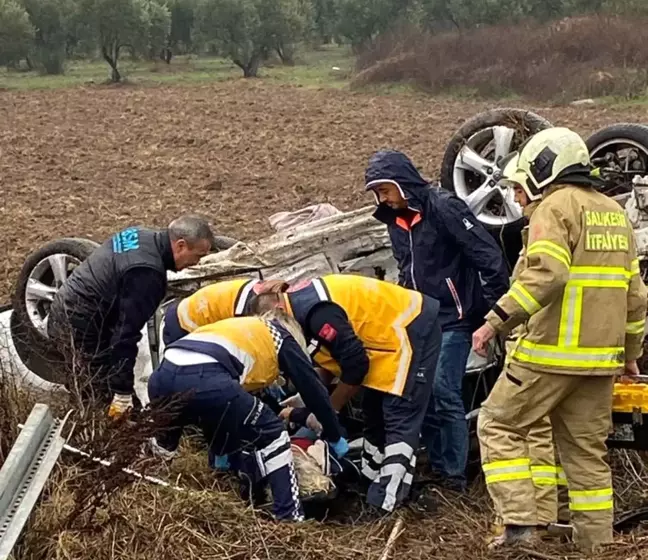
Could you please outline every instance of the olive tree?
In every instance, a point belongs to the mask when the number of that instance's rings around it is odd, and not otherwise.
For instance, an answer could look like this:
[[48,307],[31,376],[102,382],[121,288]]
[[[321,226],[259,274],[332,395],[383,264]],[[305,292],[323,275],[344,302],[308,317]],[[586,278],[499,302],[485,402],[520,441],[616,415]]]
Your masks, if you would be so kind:
[[339,0],[338,9],[338,23],[337,30],[340,36],[346,39],[356,51],[374,40],[378,34],[388,31],[409,20],[412,10],[418,6],[415,0]]
[[138,54],[148,54],[153,49],[161,50],[164,46],[170,27],[170,16],[167,8],[152,0],[81,0],[80,18],[87,36],[96,43],[102,57],[111,67],[111,82],[120,82],[122,78],[119,68],[119,63],[122,52],[127,49],[134,56]]
[[196,2],[193,0],[169,0],[168,5],[171,15],[171,24],[168,47],[174,51],[182,52],[186,52],[191,50],[193,42],[193,36]]
[[339,4],[338,0],[312,0],[313,22],[313,29],[315,37],[319,43],[326,44],[330,43],[334,38],[338,24],[339,12]]
[[303,37],[307,26],[307,15],[304,9],[305,3],[299,0],[200,0],[196,12],[197,27],[204,43],[215,46],[219,53],[229,58],[242,69],[245,77],[256,77],[260,66],[273,50],[283,56],[287,56],[294,44]]
[[34,35],[34,29],[29,20],[29,17],[23,6],[12,0],[0,0],[0,65],[17,65],[20,61],[28,55]]
[[23,0],[23,4],[35,29],[35,33],[32,51],[30,59],[40,70],[47,74],[63,74],[69,38],[74,35],[75,18],[78,6],[75,0]]

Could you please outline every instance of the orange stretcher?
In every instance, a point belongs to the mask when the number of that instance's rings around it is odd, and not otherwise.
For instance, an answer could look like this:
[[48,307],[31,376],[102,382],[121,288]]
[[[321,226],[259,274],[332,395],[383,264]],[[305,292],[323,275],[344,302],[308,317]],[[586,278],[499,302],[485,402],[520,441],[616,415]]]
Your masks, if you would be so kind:
[[608,439],[608,447],[648,450],[648,376],[638,376],[630,382],[615,383],[614,387],[612,416],[613,428]]

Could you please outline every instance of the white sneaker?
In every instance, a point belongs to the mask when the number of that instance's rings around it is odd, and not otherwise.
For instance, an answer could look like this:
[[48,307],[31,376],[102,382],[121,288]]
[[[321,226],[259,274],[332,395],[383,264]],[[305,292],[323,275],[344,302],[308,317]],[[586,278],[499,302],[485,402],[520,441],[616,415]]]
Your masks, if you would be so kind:
[[173,451],[169,451],[158,444],[156,439],[157,438],[153,437],[148,440],[148,446],[149,450],[153,456],[163,459],[165,461],[169,461],[176,457],[178,453],[177,449]]

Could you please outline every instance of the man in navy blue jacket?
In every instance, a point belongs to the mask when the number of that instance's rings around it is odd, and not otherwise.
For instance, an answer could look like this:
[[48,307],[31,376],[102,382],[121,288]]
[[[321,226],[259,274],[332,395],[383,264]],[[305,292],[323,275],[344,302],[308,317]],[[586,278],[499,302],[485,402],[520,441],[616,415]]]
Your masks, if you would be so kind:
[[433,392],[423,429],[423,440],[427,448],[432,471],[444,486],[460,491],[466,488],[465,472],[468,450],[468,429],[462,397],[462,381],[470,351],[472,332],[483,324],[485,314],[508,289],[509,283],[507,267],[502,252],[494,239],[479,222],[465,203],[450,192],[430,185],[424,180],[408,157],[399,151],[379,151],[371,157],[365,174],[366,190],[374,192],[378,207],[373,217],[387,224],[394,256],[399,266],[399,284],[437,299],[440,303],[439,318],[443,333],[442,346],[435,377]]

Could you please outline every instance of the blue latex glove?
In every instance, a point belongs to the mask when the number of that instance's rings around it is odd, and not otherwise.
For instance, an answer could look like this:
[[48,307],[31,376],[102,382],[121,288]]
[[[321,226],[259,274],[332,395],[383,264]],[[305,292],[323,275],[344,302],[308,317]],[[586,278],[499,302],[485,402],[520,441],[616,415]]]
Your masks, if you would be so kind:
[[339,459],[343,458],[347,454],[349,450],[349,446],[347,441],[345,438],[341,438],[335,443],[329,443],[329,444]]
[[209,463],[211,468],[218,471],[228,471],[230,468],[230,464],[229,459],[227,455],[219,456],[221,455],[212,455],[210,452],[209,457]]

